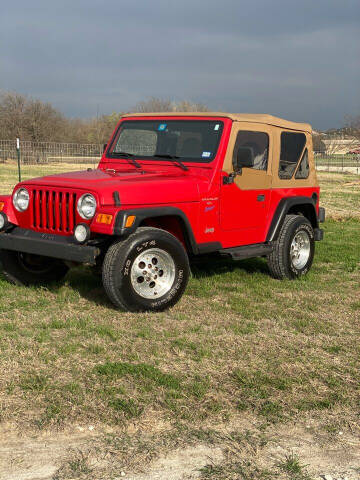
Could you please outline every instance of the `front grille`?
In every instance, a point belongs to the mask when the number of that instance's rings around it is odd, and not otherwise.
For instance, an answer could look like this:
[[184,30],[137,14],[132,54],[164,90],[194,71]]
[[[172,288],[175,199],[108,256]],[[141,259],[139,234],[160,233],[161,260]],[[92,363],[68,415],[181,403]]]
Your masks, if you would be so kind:
[[57,191],[42,189],[34,189],[32,192],[32,224],[35,229],[50,232],[68,234],[73,234],[76,215],[76,194],[72,192]]

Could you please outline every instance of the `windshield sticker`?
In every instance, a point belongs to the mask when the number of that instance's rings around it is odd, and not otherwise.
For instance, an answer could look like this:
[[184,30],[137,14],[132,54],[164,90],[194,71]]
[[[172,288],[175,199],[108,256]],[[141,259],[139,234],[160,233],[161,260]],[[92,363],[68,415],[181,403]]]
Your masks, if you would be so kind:
[[160,124],[158,128],[158,131],[165,131],[167,127],[167,124]]
[[214,128],[215,131],[218,131],[219,130],[220,124],[216,124]]
[[203,151],[202,154],[202,158],[209,158],[211,156],[211,152],[205,151]]

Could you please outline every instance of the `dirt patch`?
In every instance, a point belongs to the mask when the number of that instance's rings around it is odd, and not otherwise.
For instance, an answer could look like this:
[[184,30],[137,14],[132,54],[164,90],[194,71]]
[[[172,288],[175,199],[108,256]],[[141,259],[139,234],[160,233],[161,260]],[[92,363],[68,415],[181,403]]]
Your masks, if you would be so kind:
[[201,473],[200,469],[211,463],[221,462],[223,455],[221,448],[217,447],[210,447],[199,445],[198,446],[190,447],[183,449],[179,449],[170,453],[166,456],[155,460],[146,473],[126,476],[128,479],[135,480],[189,480],[199,478]]
[[304,428],[298,426],[282,428],[277,432],[262,453],[265,459],[265,466],[269,467],[272,464],[277,464],[288,455],[292,454],[297,456],[302,464],[306,466],[309,474],[315,478],[319,478],[322,475],[331,475],[334,479],[347,477],[350,480],[358,480],[360,477],[360,437],[350,431],[346,433],[340,430],[336,432],[331,436],[320,435],[312,424]]
[[[186,439],[182,447],[158,449],[152,461],[142,451],[152,447],[150,442],[143,441],[141,450],[137,454],[145,460],[143,464],[131,457],[135,454],[123,451],[123,444],[118,449],[101,435],[88,431],[81,433],[42,434],[35,437],[21,437],[2,433],[0,444],[0,480],[66,480],[74,478],[93,480],[127,479],[134,480],[190,480],[198,478],[209,478],[205,472],[218,472],[217,476],[211,478],[221,479],[242,478],[233,476],[238,471],[240,465],[252,472],[268,471],[272,476],[266,478],[288,479],[278,469],[278,465],[290,455],[295,455],[304,466],[311,477],[316,479],[323,475],[330,475],[334,478],[346,477],[350,480],[358,480],[360,469],[360,439],[358,429],[352,427],[329,434],[323,432],[323,425],[317,421],[309,421],[308,425],[275,425],[262,432],[253,425],[250,431],[243,422],[218,425],[210,441],[201,440],[191,445],[186,445]],[[118,438],[126,434],[117,431]],[[137,464],[136,468],[129,465]],[[151,441],[157,438],[157,433]]]
[[[59,434],[55,436],[43,435],[37,438],[22,438],[2,439],[0,445],[0,480],[51,480],[57,478],[70,478],[61,466],[70,463],[72,464],[74,478],[97,478],[96,467],[101,466],[101,478],[114,478],[112,475],[108,477],[104,471],[106,467],[105,455],[100,454],[93,457],[83,452],[93,440],[93,436]],[[144,466],[144,473],[124,473],[119,464],[119,478],[138,480],[163,480],[194,479],[199,477],[201,468],[212,462],[219,462],[223,459],[222,448],[203,445],[199,445],[178,449],[158,458],[148,466]]]
[[30,438],[26,437],[22,438],[6,438],[2,437],[0,444],[0,480],[47,480],[52,478],[55,473],[62,458],[69,448],[80,448],[87,443],[88,437],[75,435],[71,436],[67,435],[60,435],[52,436],[44,434],[39,437]]

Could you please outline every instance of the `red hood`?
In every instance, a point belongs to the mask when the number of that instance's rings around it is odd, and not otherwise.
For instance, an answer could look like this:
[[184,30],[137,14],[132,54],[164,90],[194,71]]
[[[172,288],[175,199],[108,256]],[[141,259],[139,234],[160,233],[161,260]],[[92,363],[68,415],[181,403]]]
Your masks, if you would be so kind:
[[22,185],[57,187],[69,188],[94,193],[98,196],[101,205],[114,205],[113,194],[116,190],[120,197],[121,205],[137,205],[166,204],[178,202],[190,202],[199,200],[199,183],[206,180],[203,176],[196,175],[192,172],[165,170],[139,172],[134,170],[114,172],[96,169],[91,171],[71,172],[37,178],[23,182]]

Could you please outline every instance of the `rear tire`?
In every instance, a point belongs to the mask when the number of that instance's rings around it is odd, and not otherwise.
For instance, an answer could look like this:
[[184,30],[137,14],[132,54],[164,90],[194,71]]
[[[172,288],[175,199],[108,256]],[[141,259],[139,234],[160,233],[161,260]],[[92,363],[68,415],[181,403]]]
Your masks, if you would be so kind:
[[305,217],[298,215],[287,215],[282,226],[278,239],[274,244],[273,252],[268,257],[268,264],[271,274],[274,278],[281,279],[287,278],[292,279],[305,275],[309,270],[313,262],[315,248],[314,233],[311,223]]
[[32,285],[44,285],[62,280],[68,272],[68,268],[63,261],[53,258],[13,251],[4,250],[0,250],[0,259],[2,266],[4,277],[12,284],[27,286]]
[[178,302],[186,287],[189,276],[189,262],[187,254],[183,246],[176,237],[161,229],[146,227],[141,227],[126,239],[117,241],[110,246],[105,256],[102,273],[104,287],[109,298],[116,307],[130,311],[162,311],[169,308]]

